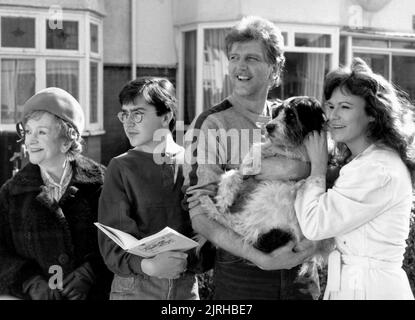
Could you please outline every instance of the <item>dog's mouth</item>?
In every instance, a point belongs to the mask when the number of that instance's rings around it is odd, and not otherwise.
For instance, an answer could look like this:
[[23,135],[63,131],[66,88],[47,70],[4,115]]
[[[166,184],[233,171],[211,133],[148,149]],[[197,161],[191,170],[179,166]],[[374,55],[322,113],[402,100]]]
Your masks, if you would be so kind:
[[271,141],[273,145],[279,148],[284,149],[296,147],[298,144],[290,140],[285,137],[282,137],[278,135],[275,135],[272,133],[267,132],[265,136],[265,137]]

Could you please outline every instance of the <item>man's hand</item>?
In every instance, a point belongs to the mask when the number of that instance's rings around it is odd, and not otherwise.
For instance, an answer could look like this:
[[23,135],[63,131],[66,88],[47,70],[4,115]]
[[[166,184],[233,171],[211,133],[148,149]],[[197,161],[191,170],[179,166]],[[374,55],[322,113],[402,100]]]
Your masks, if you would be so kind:
[[48,283],[42,276],[38,275],[31,278],[23,283],[23,292],[29,295],[32,300],[62,300],[62,297],[60,293],[57,289],[51,289],[48,284]]
[[315,252],[315,247],[312,241],[307,240],[306,242],[302,241],[301,243],[296,246],[293,240],[283,247],[279,248],[268,254],[264,254],[257,266],[264,270],[270,270],[291,269],[302,263]]
[[182,252],[172,251],[167,251],[159,254],[152,258],[142,260],[141,265],[142,271],[148,275],[160,278],[175,279],[179,278],[181,273],[186,272],[187,262],[187,254]]
[[91,287],[95,280],[95,276],[91,266],[87,261],[63,279],[63,287],[62,294],[66,299],[71,300],[85,300]]

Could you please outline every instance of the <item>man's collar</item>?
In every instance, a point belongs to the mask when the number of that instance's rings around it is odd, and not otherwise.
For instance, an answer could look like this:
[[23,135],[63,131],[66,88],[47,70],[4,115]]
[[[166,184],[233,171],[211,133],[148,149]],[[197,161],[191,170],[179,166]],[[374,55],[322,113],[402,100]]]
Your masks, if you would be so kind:
[[166,156],[174,157],[177,154],[183,151],[183,147],[182,147],[175,142],[173,138],[171,133],[170,133],[165,136],[165,152]]

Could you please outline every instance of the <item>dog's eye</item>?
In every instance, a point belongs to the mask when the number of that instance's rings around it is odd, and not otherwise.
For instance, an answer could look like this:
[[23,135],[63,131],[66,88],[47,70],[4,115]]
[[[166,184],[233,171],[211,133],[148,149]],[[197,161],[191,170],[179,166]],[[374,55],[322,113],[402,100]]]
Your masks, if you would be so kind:
[[295,115],[291,112],[287,112],[286,115],[286,121],[290,121],[291,122],[295,120]]

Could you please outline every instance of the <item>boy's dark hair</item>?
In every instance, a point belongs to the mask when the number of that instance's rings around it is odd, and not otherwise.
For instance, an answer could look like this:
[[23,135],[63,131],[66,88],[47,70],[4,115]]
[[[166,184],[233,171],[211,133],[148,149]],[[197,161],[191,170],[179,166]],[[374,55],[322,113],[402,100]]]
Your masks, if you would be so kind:
[[173,117],[169,124],[169,129],[173,132],[175,128],[177,109],[177,102],[175,96],[175,89],[172,83],[168,79],[152,77],[141,77],[131,81],[124,86],[119,94],[119,101],[121,105],[130,104],[134,104],[137,97],[143,97],[147,103],[155,107],[157,116],[160,116],[172,112]]

